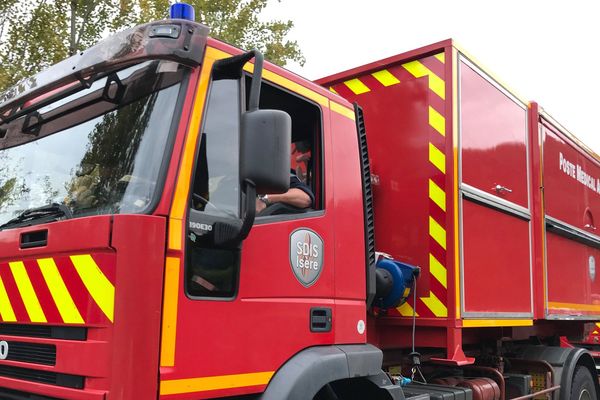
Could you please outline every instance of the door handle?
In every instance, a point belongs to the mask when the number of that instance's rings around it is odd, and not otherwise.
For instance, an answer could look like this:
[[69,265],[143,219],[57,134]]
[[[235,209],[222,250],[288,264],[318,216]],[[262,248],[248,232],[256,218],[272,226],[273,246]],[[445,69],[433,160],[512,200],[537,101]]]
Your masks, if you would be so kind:
[[512,190],[506,187],[499,184],[496,185],[496,186],[491,189],[495,190],[498,194],[507,193],[512,193]]

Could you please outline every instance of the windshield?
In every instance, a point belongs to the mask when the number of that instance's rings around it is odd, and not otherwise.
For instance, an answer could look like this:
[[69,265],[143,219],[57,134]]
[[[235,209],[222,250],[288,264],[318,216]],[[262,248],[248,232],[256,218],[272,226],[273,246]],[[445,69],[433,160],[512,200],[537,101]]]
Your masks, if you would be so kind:
[[65,205],[70,211],[69,217],[100,214],[146,212],[153,198],[167,146],[185,67],[171,62],[145,62],[96,81],[89,89],[81,91],[12,122],[0,137],[0,226],[30,210],[52,204]]

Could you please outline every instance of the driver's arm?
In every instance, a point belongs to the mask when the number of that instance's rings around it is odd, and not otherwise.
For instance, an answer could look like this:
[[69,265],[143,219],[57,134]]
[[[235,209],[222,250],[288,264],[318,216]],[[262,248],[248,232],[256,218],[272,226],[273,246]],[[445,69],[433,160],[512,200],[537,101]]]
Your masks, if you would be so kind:
[[[310,196],[304,191],[298,188],[291,188],[286,192],[282,194],[267,194],[268,204],[280,203],[284,203],[301,209],[310,207],[312,204],[312,200]],[[256,207],[256,211],[259,212],[263,210],[268,205],[263,201],[257,198]]]

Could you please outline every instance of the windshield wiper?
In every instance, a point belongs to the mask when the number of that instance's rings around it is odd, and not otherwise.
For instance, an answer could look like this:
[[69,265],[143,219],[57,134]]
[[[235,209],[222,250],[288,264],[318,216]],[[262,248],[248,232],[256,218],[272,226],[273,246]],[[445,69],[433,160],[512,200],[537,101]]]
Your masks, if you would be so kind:
[[16,217],[1,225],[0,226],[0,230],[9,227],[28,226],[36,224],[55,221],[61,219],[71,219],[73,215],[70,209],[65,204],[53,203],[44,206],[23,211],[23,212]]

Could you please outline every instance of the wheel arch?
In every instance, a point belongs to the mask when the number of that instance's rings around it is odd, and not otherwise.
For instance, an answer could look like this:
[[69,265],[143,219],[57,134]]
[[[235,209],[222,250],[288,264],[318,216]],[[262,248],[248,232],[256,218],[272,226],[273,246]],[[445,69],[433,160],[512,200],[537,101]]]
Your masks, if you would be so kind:
[[556,399],[567,399],[571,391],[572,382],[575,371],[578,366],[583,366],[589,369],[595,384],[597,393],[600,393],[600,387],[594,361],[592,356],[586,349],[580,348],[568,348],[541,346],[527,346],[522,349],[520,358],[534,360],[542,360],[550,363],[554,371],[554,385],[560,385],[559,395],[553,397]]
[[382,371],[383,354],[381,350],[369,344],[345,345],[321,346],[308,348],[298,353],[280,367],[271,380],[260,400],[301,400],[312,399],[322,387],[332,382],[353,378],[368,378],[379,387],[389,393],[392,399],[402,399],[402,391],[400,387],[393,384],[387,376]]

